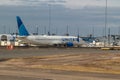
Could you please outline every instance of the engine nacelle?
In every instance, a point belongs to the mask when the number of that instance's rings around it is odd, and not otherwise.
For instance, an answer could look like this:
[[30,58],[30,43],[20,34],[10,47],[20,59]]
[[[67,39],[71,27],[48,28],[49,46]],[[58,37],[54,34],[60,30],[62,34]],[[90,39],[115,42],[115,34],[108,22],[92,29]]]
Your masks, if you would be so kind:
[[67,44],[67,47],[73,47],[75,45],[71,42],[67,42],[66,46]]

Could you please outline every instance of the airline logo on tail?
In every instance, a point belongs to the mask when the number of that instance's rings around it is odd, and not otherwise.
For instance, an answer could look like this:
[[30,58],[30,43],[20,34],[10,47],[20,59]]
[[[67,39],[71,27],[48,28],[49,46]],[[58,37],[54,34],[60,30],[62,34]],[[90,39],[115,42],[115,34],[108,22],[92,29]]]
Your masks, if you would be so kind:
[[17,18],[16,16],[18,27],[20,37],[21,36],[28,36],[29,34],[21,19],[18,15]]

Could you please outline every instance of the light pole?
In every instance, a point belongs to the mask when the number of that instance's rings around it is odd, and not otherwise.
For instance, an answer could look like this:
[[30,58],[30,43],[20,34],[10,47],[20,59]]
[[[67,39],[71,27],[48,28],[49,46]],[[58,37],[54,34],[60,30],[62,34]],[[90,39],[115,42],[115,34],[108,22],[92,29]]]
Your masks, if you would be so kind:
[[106,4],[105,11],[105,36],[106,38],[106,34],[107,24],[107,15],[108,17],[107,8],[108,8],[107,5],[107,0],[106,0]]
[[105,28],[104,32],[105,30],[104,37],[105,37],[104,40],[104,48],[106,45],[106,39],[107,35],[106,37],[107,24],[107,18],[108,14],[107,11],[108,9],[107,0],[106,0],[105,13]]
[[51,33],[51,4],[47,5],[49,6],[49,28],[48,35],[52,34]]

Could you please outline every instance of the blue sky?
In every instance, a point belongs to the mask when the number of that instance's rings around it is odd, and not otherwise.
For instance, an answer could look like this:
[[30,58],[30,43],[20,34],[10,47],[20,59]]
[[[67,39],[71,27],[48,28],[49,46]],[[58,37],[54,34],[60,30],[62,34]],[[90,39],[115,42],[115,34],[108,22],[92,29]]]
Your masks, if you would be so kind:
[[[69,33],[72,35],[77,35],[78,28],[79,28],[79,32],[81,36],[85,36],[89,34],[93,33],[92,30],[94,26],[94,31],[96,36],[101,36],[104,34],[103,31],[105,23],[105,0],[1,0],[0,3],[0,33],[9,32],[15,32],[17,28],[16,20],[15,18],[16,16],[20,16],[23,20],[24,24],[26,25],[28,30],[32,33],[36,31],[36,27],[39,27],[39,34],[44,34],[45,32],[45,27],[48,32],[49,20],[49,5],[51,5],[51,33],[56,33],[56,32],[61,35],[65,34],[67,30],[66,31],[67,25],[69,29]],[[120,27],[120,1],[118,0],[108,0],[108,26],[106,26],[111,28],[111,33],[113,34],[117,34],[118,32],[118,27]]]

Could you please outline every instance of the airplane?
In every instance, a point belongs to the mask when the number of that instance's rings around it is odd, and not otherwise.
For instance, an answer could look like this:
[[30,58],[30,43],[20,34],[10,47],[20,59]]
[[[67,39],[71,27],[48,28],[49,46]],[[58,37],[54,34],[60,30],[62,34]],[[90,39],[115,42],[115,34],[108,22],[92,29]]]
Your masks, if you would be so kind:
[[81,44],[80,43],[81,38],[73,36],[63,36],[49,35],[33,35],[29,34],[29,33],[26,28],[21,19],[19,16],[16,16],[17,22],[19,33],[18,39],[19,39],[30,44],[32,44],[40,46],[42,45],[47,46],[62,46],[71,47],[77,45]]

